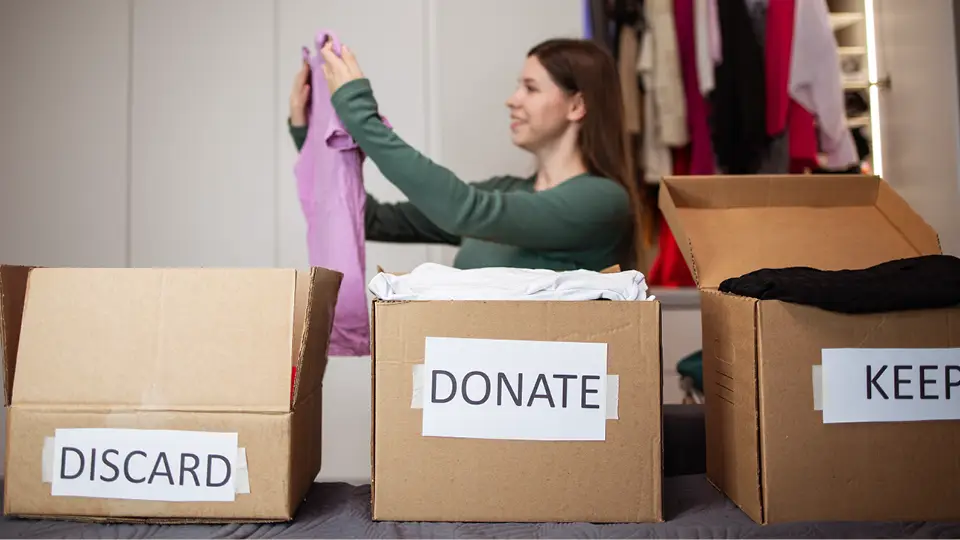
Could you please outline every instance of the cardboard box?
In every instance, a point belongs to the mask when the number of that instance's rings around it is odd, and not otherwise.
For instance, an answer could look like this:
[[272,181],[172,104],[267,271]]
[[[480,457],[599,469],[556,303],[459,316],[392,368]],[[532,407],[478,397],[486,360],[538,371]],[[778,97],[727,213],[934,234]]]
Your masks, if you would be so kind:
[[[662,520],[661,487],[662,466],[660,336],[660,305],[654,301],[455,301],[373,302],[372,516],[376,520],[490,522],[654,522]],[[550,408],[546,385],[555,406]],[[451,379],[458,380],[455,395]]]
[[[828,270],[866,268],[889,260],[941,253],[936,233],[890,186],[873,176],[675,177],[663,179],[659,204],[701,289],[708,478],[757,522],[768,523],[814,520],[935,520],[960,518],[960,459],[960,421],[891,421],[891,413],[910,413],[910,407],[940,407],[941,412],[959,412],[960,390],[951,402],[875,400],[867,404],[869,421],[826,423],[827,393],[821,397],[814,383],[839,384],[848,399],[862,399],[868,384],[852,354],[865,354],[876,366],[889,352],[911,368],[929,353],[956,360],[960,342],[960,308],[850,315],[772,300],[759,300],[717,292],[721,281],[759,269],[805,266]],[[834,366],[855,367],[855,377],[827,377],[827,356],[838,352]],[[916,369],[901,372],[915,398],[919,378]],[[831,401],[831,413],[845,411],[843,400]],[[880,382],[889,388],[894,380],[889,369]]]
[[[321,269],[306,271],[274,269],[119,269],[31,268],[4,266],[0,268],[0,290],[5,379],[4,397],[8,412],[4,513],[8,515],[118,521],[224,522],[290,520],[320,469],[322,388],[332,316],[342,274]],[[291,398],[291,371],[297,367]]]

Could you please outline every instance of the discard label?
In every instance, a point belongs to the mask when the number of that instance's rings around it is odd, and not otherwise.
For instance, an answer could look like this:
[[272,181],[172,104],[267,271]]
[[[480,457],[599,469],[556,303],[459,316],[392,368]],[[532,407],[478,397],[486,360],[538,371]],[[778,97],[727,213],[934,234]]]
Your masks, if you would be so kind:
[[188,431],[93,428],[89,429],[57,429],[55,434],[51,494],[57,496],[183,502],[234,501],[237,469],[238,443],[237,433],[215,433]]
[[960,348],[947,349],[823,349],[822,354],[823,423],[884,422],[900,422],[960,419]]
[[607,413],[607,345],[602,343],[545,342],[451,338],[426,338],[423,378],[423,436],[486,439],[604,441]]

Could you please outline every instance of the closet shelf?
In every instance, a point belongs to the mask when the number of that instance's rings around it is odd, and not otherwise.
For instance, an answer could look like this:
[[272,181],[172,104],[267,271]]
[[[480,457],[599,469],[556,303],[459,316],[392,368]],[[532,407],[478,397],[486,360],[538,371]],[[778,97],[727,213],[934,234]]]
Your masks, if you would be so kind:
[[849,27],[863,20],[864,20],[864,14],[856,12],[835,12],[830,14],[831,27],[835,32]]
[[847,46],[843,47],[838,47],[838,51],[841,56],[858,56],[865,55],[867,52],[865,46]]
[[870,119],[869,115],[864,115],[855,117],[847,118],[847,124],[849,128],[865,127],[870,124]]
[[843,86],[845,90],[859,90],[868,89],[870,85],[868,81],[864,79],[849,79],[843,81]]

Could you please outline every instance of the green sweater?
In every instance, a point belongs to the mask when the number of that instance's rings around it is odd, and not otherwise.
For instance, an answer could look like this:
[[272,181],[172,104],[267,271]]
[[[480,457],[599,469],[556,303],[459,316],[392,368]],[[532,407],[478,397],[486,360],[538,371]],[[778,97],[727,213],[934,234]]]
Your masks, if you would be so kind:
[[[410,146],[381,121],[369,80],[361,79],[347,83],[332,95],[332,103],[346,130],[387,179],[402,191],[409,201],[393,204],[382,203],[367,195],[365,225],[367,239],[372,241],[422,243],[442,243],[461,246],[453,264],[458,268],[503,267],[600,270],[623,262],[623,255],[629,246],[631,215],[627,191],[614,181],[586,174],[572,178],[549,190],[535,192],[533,178],[503,176],[476,183],[466,183]],[[291,135],[299,151],[305,141],[307,128],[290,126]]]

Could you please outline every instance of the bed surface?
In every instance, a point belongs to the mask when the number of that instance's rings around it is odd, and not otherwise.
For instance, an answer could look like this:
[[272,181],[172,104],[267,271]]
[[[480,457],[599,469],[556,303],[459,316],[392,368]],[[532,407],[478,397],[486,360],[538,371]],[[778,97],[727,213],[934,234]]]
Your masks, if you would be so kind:
[[960,538],[960,523],[812,523],[758,526],[708,483],[703,473],[704,445],[702,413],[699,406],[664,406],[664,448],[665,452],[664,507],[666,522],[658,524],[483,524],[371,522],[370,517],[370,487],[328,483],[315,483],[293,522],[284,524],[172,525],[119,524],[108,525],[49,520],[0,519],[0,538],[314,538],[679,538]]

